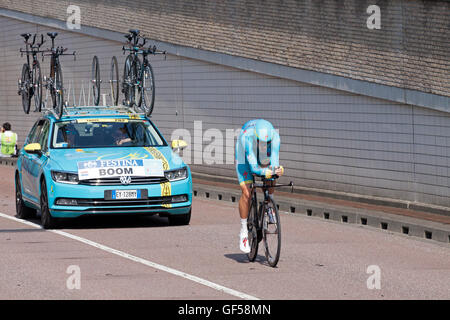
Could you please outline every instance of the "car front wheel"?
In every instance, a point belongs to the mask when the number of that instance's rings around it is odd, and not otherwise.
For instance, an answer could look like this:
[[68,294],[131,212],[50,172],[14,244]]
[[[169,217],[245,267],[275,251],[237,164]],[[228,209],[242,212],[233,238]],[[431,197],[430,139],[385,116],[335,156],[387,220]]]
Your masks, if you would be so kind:
[[180,214],[170,215],[168,216],[169,224],[169,225],[173,226],[188,225],[190,222],[191,214],[191,210],[186,214]]
[[46,184],[44,179],[41,185],[40,207],[41,211],[41,224],[44,229],[49,229],[56,228],[57,224],[56,218],[52,217],[48,206],[48,197]]
[[16,179],[15,183],[16,193],[16,216],[21,219],[25,219],[30,218],[34,216],[36,212],[34,209],[30,208],[25,205],[23,200],[19,175],[17,174],[15,179]]

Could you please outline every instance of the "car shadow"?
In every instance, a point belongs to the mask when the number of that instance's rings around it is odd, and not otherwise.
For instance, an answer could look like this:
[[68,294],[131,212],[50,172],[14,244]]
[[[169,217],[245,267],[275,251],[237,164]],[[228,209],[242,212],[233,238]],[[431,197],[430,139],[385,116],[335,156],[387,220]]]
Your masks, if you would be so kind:
[[61,228],[70,229],[98,229],[121,228],[144,228],[167,227],[169,226],[167,218],[156,215],[150,216],[128,215],[107,215],[103,216],[84,216],[74,219],[66,220],[61,222]]
[[[58,222],[57,230],[64,229],[97,229],[140,228],[146,228],[169,227],[168,218],[166,217],[161,217],[157,215],[106,215],[96,216],[87,215],[82,217],[62,219]],[[26,220],[41,225],[40,216],[26,219]]]

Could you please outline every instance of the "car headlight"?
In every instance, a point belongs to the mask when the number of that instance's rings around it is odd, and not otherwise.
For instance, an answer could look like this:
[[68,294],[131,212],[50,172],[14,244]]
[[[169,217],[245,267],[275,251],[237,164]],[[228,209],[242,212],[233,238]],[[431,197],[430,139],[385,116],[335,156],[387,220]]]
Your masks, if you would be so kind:
[[175,181],[185,179],[187,178],[187,170],[186,168],[182,168],[180,169],[168,171],[165,171],[165,178],[170,181]]
[[74,184],[78,184],[79,180],[78,178],[78,174],[71,173],[58,171],[51,171],[51,174],[52,178],[55,182],[64,183]]

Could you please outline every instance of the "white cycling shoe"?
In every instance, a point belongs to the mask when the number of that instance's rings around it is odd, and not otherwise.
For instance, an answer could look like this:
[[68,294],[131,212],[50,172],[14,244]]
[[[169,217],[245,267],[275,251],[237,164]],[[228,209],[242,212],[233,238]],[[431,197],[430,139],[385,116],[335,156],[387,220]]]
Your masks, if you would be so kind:
[[240,250],[245,253],[250,253],[251,250],[249,244],[248,237],[248,233],[246,232],[241,232],[240,235]]

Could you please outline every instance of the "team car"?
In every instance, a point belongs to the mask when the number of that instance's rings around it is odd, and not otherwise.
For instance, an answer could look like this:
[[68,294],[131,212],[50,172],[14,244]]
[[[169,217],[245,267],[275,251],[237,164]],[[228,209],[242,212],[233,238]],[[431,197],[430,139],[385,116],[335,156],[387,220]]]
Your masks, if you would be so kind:
[[129,109],[97,107],[72,107],[59,120],[51,113],[47,113],[35,123],[19,153],[15,175],[16,209],[18,218],[28,218],[39,210],[41,214],[41,223],[43,228],[56,228],[62,219],[79,217],[83,215],[122,214],[143,214],[167,216],[171,225],[185,225],[190,223],[192,200],[192,179],[190,169],[177,153],[188,145],[182,140],[175,140],[169,145],[152,121],[144,115],[133,112]]

